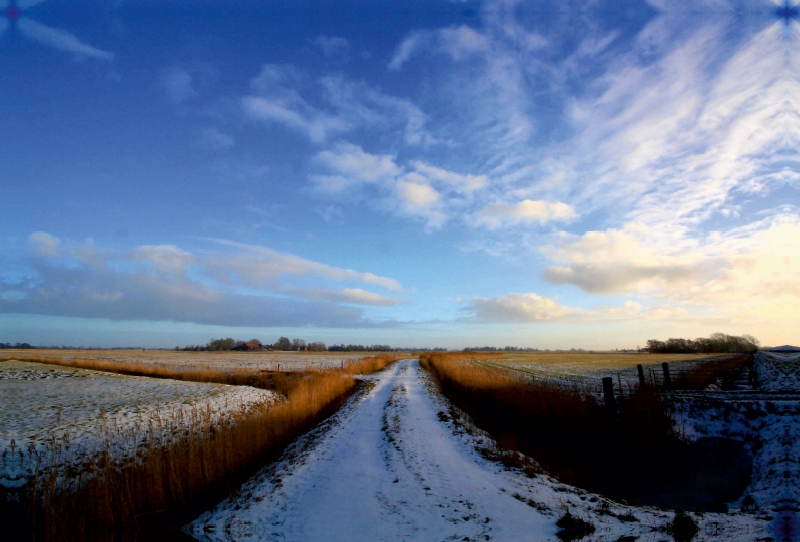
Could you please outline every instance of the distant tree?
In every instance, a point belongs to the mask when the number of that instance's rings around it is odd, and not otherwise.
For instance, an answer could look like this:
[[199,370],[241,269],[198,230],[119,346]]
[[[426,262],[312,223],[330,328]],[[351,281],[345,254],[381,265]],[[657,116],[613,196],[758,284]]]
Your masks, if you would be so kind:
[[282,336],[275,342],[273,346],[275,350],[287,351],[292,349],[292,344],[289,338]]
[[761,346],[760,340],[753,336],[748,334],[745,334],[740,337],[745,340],[747,344],[748,350],[754,352],[758,350]]
[[326,345],[322,342],[313,342],[308,345],[308,350],[311,351],[317,352],[326,350]]
[[707,338],[698,338],[694,340],[678,338],[669,338],[666,342],[652,339],[647,341],[646,351],[653,353],[718,353],[751,352],[757,351],[760,345],[760,341],[751,335],[733,336],[720,333],[715,333]]
[[306,341],[302,339],[293,339],[292,342],[292,349],[296,351],[306,350],[305,349],[306,345]]
[[230,337],[225,339],[213,339],[207,344],[206,349],[210,351],[229,351],[233,349],[236,345],[236,341]]

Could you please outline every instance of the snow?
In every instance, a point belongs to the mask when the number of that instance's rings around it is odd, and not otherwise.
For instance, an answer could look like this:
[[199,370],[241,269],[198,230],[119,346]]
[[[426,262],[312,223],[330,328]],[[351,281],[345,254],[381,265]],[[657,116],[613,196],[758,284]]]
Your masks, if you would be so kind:
[[800,353],[767,353],[763,352],[756,355],[755,370],[759,382],[758,388],[763,391],[800,392]]
[[242,386],[231,386],[129,376],[19,361],[0,362],[0,451],[2,455],[0,466],[0,487],[20,487],[27,482],[38,462],[53,462],[63,466],[78,464],[88,459],[108,442],[115,457],[119,459],[132,456],[145,439],[162,437],[179,431],[204,429],[198,423],[209,419],[213,423],[278,399],[273,392]]
[[[203,541],[238,540],[557,540],[556,521],[566,510],[593,523],[597,531],[585,541],[616,540],[628,535],[642,541],[666,539],[657,529],[672,520],[672,513],[658,509],[627,506],[558,482],[546,475],[532,475],[484,457],[478,450],[489,448],[502,453],[486,434],[474,428],[439,395],[416,359],[396,363],[372,378],[370,390],[358,395],[324,425],[297,441],[280,462],[269,466],[245,484],[237,494],[185,527],[186,532]],[[750,514],[707,514],[695,516],[705,540],[755,540],[766,535],[766,522]],[[458,423],[449,412],[457,412]]]
[[[621,387],[626,392],[635,388],[640,384],[636,365],[624,359],[613,361],[608,360],[599,355],[586,354],[585,358],[571,359],[565,358],[563,362],[554,361],[552,357],[543,363],[533,361],[522,363],[516,360],[512,364],[502,359],[476,362],[481,365],[519,372],[530,375],[537,380],[559,385],[575,386],[590,390],[595,390],[599,396],[602,392],[602,378],[611,376],[615,388]],[[689,356],[681,355],[675,359],[648,354],[643,358],[637,356],[636,361],[641,361],[646,379],[650,381],[650,372],[654,370],[660,377],[662,361],[668,361],[670,370],[676,373],[682,371],[690,371],[712,359],[721,360],[728,359],[729,355],[702,356],[698,355]],[[648,356],[652,357],[657,361],[647,361]]]
[[800,353],[759,352],[755,359],[756,389],[749,391],[717,393],[688,394],[675,400],[677,417],[690,438],[719,437],[736,439],[747,443],[753,456],[753,468],[750,483],[739,501],[731,504],[733,509],[741,508],[747,495],[755,501],[755,506],[746,507],[774,515],[773,534],[777,540],[784,540],[783,534],[789,528],[797,530],[800,520],[797,513],[800,509],[800,423]]
[[93,350],[69,351],[29,350],[31,351],[18,351],[13,354],[23,361],[26,356],[49,357],[58,357],[69,361],[82,359],[105,360],[138,364],[148,367],[163,367],[188,370],[199,369],[230,370],[247,369],[297,371],[313,368],[336,368],[349,361],[356,360],[366,357],[384,354],[383,352],[306,352],[284,351],[264,351],[250,352],[228,351],[219,352],[207,351],[132,350]]

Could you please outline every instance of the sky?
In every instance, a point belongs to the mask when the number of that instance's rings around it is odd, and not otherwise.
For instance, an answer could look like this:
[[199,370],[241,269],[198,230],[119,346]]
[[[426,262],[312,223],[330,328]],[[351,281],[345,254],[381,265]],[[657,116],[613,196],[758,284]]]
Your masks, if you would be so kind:
[[798,9],[793,2],[702,0],[543,1],[349,0],[338,2],[158,0],[0,0],[0,342],[64,345],[173,347],[224,336],[273,342],[281,335],[313,341],[459,348],[484,345],[547,348],[637,348],[650,339],[750,333],[768,345],[800,342],[800,70]]

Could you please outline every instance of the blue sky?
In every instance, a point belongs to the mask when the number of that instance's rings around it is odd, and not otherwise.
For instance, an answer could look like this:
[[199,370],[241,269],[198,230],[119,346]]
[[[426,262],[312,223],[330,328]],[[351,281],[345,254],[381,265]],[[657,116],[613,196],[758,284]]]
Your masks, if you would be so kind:
[[0,0],[1,129],[0,340],[55,344],[174,346],[225,335],[273,341],[281,334],[313,340],[425,346],[510,345],[550,348],[628,348],[671,336],[700,336],[717,331],[754,334],[767,344],[797,343],[800,293],[800,219],[798,215],[798,24],[794,8],[768,2],[579,2],[271,2]]

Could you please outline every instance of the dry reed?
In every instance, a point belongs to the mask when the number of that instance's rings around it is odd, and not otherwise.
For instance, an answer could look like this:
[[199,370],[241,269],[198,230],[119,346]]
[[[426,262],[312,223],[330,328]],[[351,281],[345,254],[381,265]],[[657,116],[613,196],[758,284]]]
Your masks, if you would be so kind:
[[358,389],[355,374],[379,371],[401,356],[375,356],[348,363],[341,369],[285,373],[258,371],[179,370],[103,360],[83,360],[67,361],[52,357],[26,360],[72,367],[115,372],[125,374],[196,381],[251,385],[280,392],[286,400],[216,425],[208,412],[194,420],[203,429],[176,434],[164,439],[150,427],[146,443],[132,460],[118,461],[106,446],[89,463],[65,473],[56,463],[43,466],[22,493],[23,537],[31,540],[122,539],[162,536],[177,529],[230,494],[267,462],[277,459],[288,444],[335,412]]
[[618,411],[610,418],[602,401],[588,389],[575,386],[560,386],[532,380],[529,376],[468,362],[476,354],[466,353],[444,355],[433,353],[420,356],[422,366],[432,373],[445,396],[471,417],[477,426],[487,431],[505,448],[522,452],[535,459],[549,472],[564,482],[583,488],[633,500],[642,499],[641,486],[645,472],[647,483],[655,487],[673,476],[682,459],[686,458],[687,446],[676,431],[666,403],[645,390],[636,390],[632,395],[618,398]]

